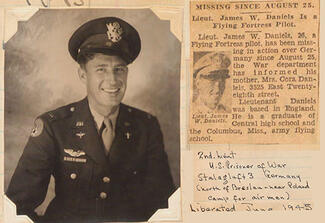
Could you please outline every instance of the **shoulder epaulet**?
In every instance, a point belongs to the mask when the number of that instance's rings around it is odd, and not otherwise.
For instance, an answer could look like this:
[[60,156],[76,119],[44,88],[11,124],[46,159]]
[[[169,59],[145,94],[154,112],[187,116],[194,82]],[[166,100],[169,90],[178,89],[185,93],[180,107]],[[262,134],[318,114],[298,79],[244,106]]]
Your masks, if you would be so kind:
[[47,112],[40,116],[42,118],[44,118],[50,121],[51,122],[58,120],[64,119],[71,116],[74,111],[75,111],[75,107],[74,104],[70,104],[70,105],[63,106],[51,111]]
[[139,109],[126,105],[124,105],[129,113],[131,113],[139,117],[145,118],[148,119],[152,119],[154,116],[149,113]]

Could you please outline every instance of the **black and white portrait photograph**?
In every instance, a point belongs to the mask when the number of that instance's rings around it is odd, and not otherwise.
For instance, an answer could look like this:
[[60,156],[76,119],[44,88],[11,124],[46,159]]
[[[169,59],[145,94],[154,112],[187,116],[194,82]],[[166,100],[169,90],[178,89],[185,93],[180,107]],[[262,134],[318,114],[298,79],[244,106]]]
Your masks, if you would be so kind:
[[[5,166],[4,185],[5,194],[16,206],[18,215],[26,215],[35,222],[87,222],[146,221],[159,209],[168,208],[168,199],[180,186],[180,91],[181,41],[171,32],[170,21],[161,19],[150,9],[39,9],[29,20],[17,22],[17,31],[4,45],[5,54],[4,123]],[[223,72],[202,73],[209,67],[203,63],[196,76],[198,90],[204,81],[218,82],[221,90],[230,75]],[[219,63],[213,65],[225,70],[229,67],[227,56],[215,52],[212,60]],[[213,104],[214,109],[227,109],[226,105],[219,104],[224,88]],[[214,102],[206,102],[207,107]]]
[[197,51],[193,53],[194,68],[193,71],[193,90],[192,105],[193,109],[205,112],[227,113],[231,113],[231,84],[229,79],[231,74],[229,70],[230,68],[231,60],[229,56],[229,52],[219,52],[215,51],[211,52],[209,51],[205,52]]

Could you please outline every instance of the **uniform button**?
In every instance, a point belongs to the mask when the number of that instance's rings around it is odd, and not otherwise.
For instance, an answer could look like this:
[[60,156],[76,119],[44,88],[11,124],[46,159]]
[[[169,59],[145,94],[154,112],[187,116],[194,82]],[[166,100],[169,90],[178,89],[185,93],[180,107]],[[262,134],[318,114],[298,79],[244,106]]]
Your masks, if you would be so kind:
[[107,198],[107,194],[105,192],[101,192],[100,195],[101,200],[102,199],[106,199]]
[[110,178],[108,177],[103,177],[103,182],[105,183],[109,183],[110,182]]
[[136,175],[137,173],[137,171],[134,171],[133,174]]
[[71,107],[70,110],[72,112],[76,111],[75,110],[75,107]]
[[75,179],[77,178],[77,174],[73,173],[70,175],[70,178],[74,180]]

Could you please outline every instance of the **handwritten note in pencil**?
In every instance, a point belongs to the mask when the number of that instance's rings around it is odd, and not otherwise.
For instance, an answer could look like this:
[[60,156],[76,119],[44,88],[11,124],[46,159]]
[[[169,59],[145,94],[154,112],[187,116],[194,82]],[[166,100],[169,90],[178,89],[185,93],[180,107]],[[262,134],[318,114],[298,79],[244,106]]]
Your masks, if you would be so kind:
[[192,212],[223,212],[246,211],[271,211],[275,210],[292,211],[308,211],[313,209],[311,193],[312,185],[310,177],[311,171],[310,157],[298,152],[264,151],[242,151],[220,150],[216,149],[212,150],[197,150],[193,152],[194,162],[194,200],[189,207]]

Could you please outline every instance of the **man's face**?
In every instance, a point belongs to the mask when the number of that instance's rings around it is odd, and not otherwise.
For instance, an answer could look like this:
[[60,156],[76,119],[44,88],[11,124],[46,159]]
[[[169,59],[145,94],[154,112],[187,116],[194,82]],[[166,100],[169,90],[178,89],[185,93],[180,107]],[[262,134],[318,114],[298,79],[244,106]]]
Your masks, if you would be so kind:
[[115,106],[119,105],[123,98],[126,90],[128,69],[126,63],[119,56],[106,55],[98,53],[94,55],[94,58],[90,60],[86,63],[84,67],[79,69],[79,75],[82,81],[86,84],[89,102],[96,108],[99,110],[111,109]]
[[208,108],[213,109],[215,109],[219,103],[222,97],[225,87],[225,79],[223,78],[216,79],[203,77],[199,76],[197,80],[196,85],[198,91],[199,97],[198,99],[205,104]]

